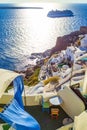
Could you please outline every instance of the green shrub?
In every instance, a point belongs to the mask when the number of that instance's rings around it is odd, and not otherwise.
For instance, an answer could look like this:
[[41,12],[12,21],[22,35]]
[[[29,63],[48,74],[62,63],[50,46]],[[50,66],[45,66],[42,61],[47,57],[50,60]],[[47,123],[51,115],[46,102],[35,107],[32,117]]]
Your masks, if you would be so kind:
[[38,76],[40,71],[40,68],[37,68],[34,73],[35,76]]
[[50,82],[58,83],[58,82],[60,78],[57,76],[53,76],[55,77],[50,77],[46,80],[43,81],[45,86],[47,84]]
[[38,77],[40,70],[40,68],[37,68],[34,72],[27,80],[28,81],[25,80],[24,84],[27,83],[25,84],[29,86],[33,86],[36,85],[39,81],[38,82]]
[[32,86],[37,84],[38,82],[38,77],[33,76],[32,78],[28,83],[29,86]]
[[28,79],[24,78],[24,85],[28,85]]

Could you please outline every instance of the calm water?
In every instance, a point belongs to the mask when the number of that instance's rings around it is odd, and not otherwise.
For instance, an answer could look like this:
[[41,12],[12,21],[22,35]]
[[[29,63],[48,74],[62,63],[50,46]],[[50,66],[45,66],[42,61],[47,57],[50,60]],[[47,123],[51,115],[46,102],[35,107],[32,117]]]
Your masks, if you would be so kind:
[[[42,52],[52,47],[56,44],[56,40],[58,36],[62,36],[66,34],[68,34],[73,31],[81,29],[80,28],[80,26],[87,26],[87,4],[79,4],[67,5],[41,4],[43,5],[38,5],[44,8],[42,9],[4,9],[6,8],[2,9],[0,8],[0,68],[4,68],[8,69],[15,70],[15,69],[20,70],[24,69],[26,65],[28,65],[30,61],[28,60],[31,53],[36,52]],[[73,11],[75,16],[74,17],[58,18],[48,18],[47,15],[48,11],[52,9],[69,9]],[[0,5],[0,7],[1,7],[5,5]],[[4,6],[9,6],[10,5],[6,5]],[[31,5],[26,5],[29,6]]]

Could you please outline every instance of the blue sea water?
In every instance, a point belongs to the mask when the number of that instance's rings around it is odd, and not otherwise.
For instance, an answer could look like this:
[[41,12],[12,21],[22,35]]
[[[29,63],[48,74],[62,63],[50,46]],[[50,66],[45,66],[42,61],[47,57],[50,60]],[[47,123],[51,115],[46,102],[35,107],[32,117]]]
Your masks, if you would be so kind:
[[[80,28],[80,26],[87,26],[87,4],[77,4],[61,5],[57,4],[51,5],[49,4],[41,5],[42,9],[30,8],[3,8],[6,7],[20,7],[16,5],[6,4],[0,4],[0,68],[3,68],[13,70],[23,70],[30,62],[29,57],[31,53],[36,52],[42,52],[55,46],[57,37],[60,36],[71,33],[72,31],[79,30]],[[50,9],[69,9],[73,11],[74,15],[74,17],[55,18],[56,19],[47,17],[47,14]],[[27,7],[30,7],[28,4]]]

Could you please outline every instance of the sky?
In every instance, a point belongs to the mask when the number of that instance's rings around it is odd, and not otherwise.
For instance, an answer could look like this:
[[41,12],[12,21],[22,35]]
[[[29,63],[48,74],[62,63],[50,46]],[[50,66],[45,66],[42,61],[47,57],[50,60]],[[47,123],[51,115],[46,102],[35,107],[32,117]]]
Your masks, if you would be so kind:
[[46,2],[51,2],[64,3],[87,3],[87,0],[0,0],[0,3],[22,3],[20,2],[25,3],[33,2],[36,3],[34,2],[39,2],[43,3]]

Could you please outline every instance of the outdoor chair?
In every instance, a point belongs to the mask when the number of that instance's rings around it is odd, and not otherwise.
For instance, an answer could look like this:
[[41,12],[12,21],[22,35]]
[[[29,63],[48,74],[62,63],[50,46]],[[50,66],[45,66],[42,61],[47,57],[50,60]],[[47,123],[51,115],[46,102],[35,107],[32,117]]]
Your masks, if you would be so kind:
[[2,125],[3,129],[4,130],[9,130],[11,126],[10,125],[5,123],[5,124]]
[[59,109],[57,108],[51,108],[51,118],[53,118],[58,119],[59,111]]
[[50,113],[50,108],[49,110],[50,106],[50,103],[48,101],[44,101],[43,97],[42,99],[42,112],[46,111],[46,112]]

